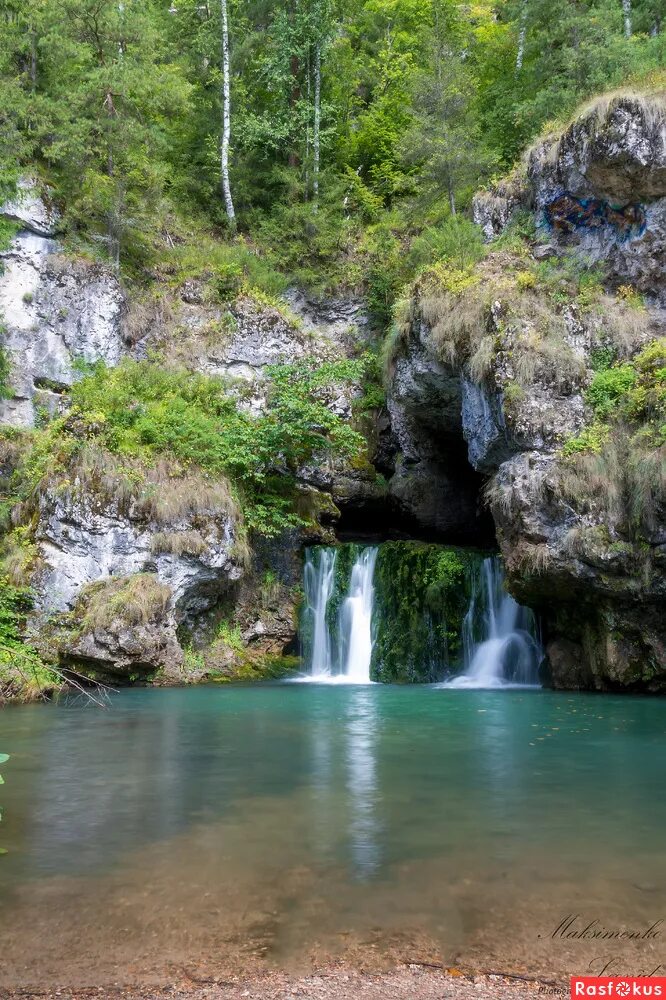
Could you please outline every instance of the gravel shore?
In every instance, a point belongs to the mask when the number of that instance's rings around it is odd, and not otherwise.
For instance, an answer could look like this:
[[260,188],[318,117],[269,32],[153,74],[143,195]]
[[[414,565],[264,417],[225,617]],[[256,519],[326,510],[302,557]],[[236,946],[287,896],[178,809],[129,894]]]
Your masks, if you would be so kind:
[[297,979],[281,973],[273,973],[250,980],[199,979],[193,974],[184,974],[168,986],[103,987],[72,990],[66,989],[28,989],[0,994],[4,1000],[25,1000],[32,997],[42,1000],[295,1000],[438,1000],[500,1000],[525,997],[569,996],[568,984],[551,981],[533,981],[501,974],[493,975],[464,974],[451,970],[410,965],[379,974],[369,974],[342,968],[330,968]]

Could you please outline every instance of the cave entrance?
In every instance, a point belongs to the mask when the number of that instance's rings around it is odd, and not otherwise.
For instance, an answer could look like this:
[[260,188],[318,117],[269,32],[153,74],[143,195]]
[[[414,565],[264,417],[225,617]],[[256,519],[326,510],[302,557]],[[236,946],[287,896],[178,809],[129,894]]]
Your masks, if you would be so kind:
[[387,484],[383,490],[350,492],[344,499],[335,498],[341,514],[335,528],[339,541],[421,540],[428,542],[492,549],[496,547],[495,527],[490,512],[484,501],[484,489],[487,477],[476,471],[469,462],[466,443],[460,426],[457,433],[427,433],[421,455],[407,455],[395,445],[391,451],[385,448],[375,456],[375,467]]

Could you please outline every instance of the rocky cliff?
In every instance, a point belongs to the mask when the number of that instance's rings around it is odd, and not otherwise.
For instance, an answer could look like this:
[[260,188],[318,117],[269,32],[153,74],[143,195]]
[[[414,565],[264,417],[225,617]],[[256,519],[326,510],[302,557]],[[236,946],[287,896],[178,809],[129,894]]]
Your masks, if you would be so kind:
[[39,408],[56,411],[60,394],[73,384],[75,361],[117,363],[123,351],[121,328],[122,293],[116,277],[106,268],[82,257],[74,258],[67,255],[57,237],[59,229],[59,215],[38,192],[34,182],[28,181],[20,188],[17,200],[4,206],[3,215],[16,225],[16,233],[7,251],[2,254],[2,273],[0,277],[0,316],[4,329],[3,343],[11,358],[10,396],[0,402],[0,422],[23,427],[33,426]]
[[[489,241],[488,253],[476,267],[458,270],[442,263],[419,279],[394,331],[389,390],[391,412],[406,461],[415,456],[426,479],[433,464],[446,474],[453,468],[451,441],[465,439],[469,465],[485,477],[485,492],[514,595],[542,613],[551,680],[556,687],[666,691],[666,654],[664,624],[666,529],[664,517],[664,405],[666,268],[666,101],[660,96],[619,95],[594,103],[563,132],[536,145],[512,177],[475,200],[475,217]],[[444,509],[449,494],[434,476]],[[441,515],[437,507],[427,515],[434,524]]]
[[[295,463],[279,453],[254,456],[249,441],[258,420],[264,420],[262,448],[288,440],[270,429],[283,415],[268,412],[272,373],[286,366],[283,407],[294,406],[289,372],[307,373],[362,355],[366,341],[364,312],[356,299],[313,301],[293,292],[283,304],[268,302],[243,290],[224,288],[212,267],[176,283],[156,282],[150,290],[124,286],[111,268],[70,250],[47,190],[28,180],[2,212],[15,231],[1,259],[0,314],[7,380],[0,406],[2,471],[6,507],[2,559],[2,579],[12,588],[31,588],[27,627],[31,645],[47,663],[99,678],[183,681],[264,669],[261,657],[282,655],[294,643],[302,545],[309,540],[330,540],[332,524],[346,504],[364,504],[384,494],[371,463],[334,458],[317,423],[317,412],[344,426],[362,392],[363,361],[311,393],[325,405],[311,417],[323,444],[319,455],[296,441],[294,453],[309,458]],[[218,410],[230,418],[221,422],[233,478],[202,468],[195,450],[183,460],[151,440],[156,430],[140,430],[131,445],[122,443],[123,405],[115,411],[115,431],[107,425],[113,393],[104,402],[93,393],[82,407],[72,403],[72,389],[98,363],[108,372],[123,364],[139,377],[137,392],[128,399],[128,421],[140,423],[144,409],[168,394],[166,384],[150,389],[151,373],[169,372],[187,393],[190,382],[209,396],[210,436],[189,426],[187,434],[203,433],[202,456],[216,454],[214,418]],[[284,528],[271,526],[267,540],[246,523],[236,467],[292,482],[281,499],[279,483],[268,515],[254,502],[259,517],[283,516]],[[249,436],[234,455],[234,436]],[[296,386],[302,415],[304,390]],[[21,609],[25,600],[8,591]]]
[[399,307],[387,345],[387,408],[366,350],[372,340],[361,303],[351,298],[313,301],[298,293],[268,302],[205,261],[195,272],[158,274],[150,286],[125,287],[113,270],[69,250],[48,194],[29,181],[3,215],[15,225],[0,280],[4,362],[9,377],[0,406],[0,474],[4,492],[2,575],[10,604],[27,624],[31,649],[52,665],[100,678],[173,682],[281,671],[295,647],[302,547],[338,537],[411,537],[484,547],[500,544],[513,594],[541,614],[551,682],[561,688],[666,691],[664,461],[666,338],[666,106],[661,96],[618,95],[591,105],[566,130],[537,144],[510,178],[476,197],[473,212],[487,239],[486,252],[475,266],[444,259],[423,272]]

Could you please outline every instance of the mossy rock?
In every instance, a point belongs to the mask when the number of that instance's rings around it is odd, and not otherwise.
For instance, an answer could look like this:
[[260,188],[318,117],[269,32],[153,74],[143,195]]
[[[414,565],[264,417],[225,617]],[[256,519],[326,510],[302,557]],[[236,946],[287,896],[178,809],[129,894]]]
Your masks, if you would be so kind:
[[473,550],[424,543],[395,541],[383,544],[379,550],[375,572],[375,639],[371,671],[374,681],[409,683],[434,682],[458,671],[462,664],[462,626],[472,595],[474,572],[481,564],[484,554]]

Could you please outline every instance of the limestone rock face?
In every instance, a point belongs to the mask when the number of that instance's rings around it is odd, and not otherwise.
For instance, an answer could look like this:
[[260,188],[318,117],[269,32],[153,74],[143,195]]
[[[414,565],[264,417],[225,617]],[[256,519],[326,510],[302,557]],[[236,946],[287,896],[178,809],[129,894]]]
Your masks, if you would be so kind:
[[[666,691],[666,500],[656,487],[638,534],[618,496],[625,490],[633,502],[647,485],[627,478],[632,464],[631,441],[620,434],[601,451],[599,472],[564,462],[561,446],[593,423],[585,391],[594,377],[597,350],[618,351],[621,359],[632,359],[647,343],[666,334],[666,106],[662,98],[623,97],[599,102],[562,133],[537,145],[528,156],[526,172],[475,198],[474,214],[489,241],[500,234],[518,208],[533,211],[539,240],[530,248],[535,261],[575,254],[605,266],[607,292],[590,307],[582,300],[542,296],[526,256],[513,262],[500,248],[480,265],[470,291],[479,326],[466,329],[467,342],[448,340],[450,363],[442,361],[441,338],[461,327],[448,323],[445,309],[464,308],[465,302],[442,293],[437,324],[425,322],[418,286],[411,304],[411,321],[405,345],[395,361],[389,394],[392,423],[405,459],[424,474],[411,494],[426,506],[431,523],[452,504],[444,481],[457,467],[445,452],[455,434],[465,438],[468,463],[482,475],[512,594],[541,613],[551,683],[558,688]],[[647,308],[632,311],[611,292],[623,284],[644,294]],[[506,278],[510,268],[525,284]],[[649,488],[660,480],[655,467]]]
[[72,614],[63,616],[60,622],[52,617],[43,627],[36,640],[47,657],[57,653],[62,665],[99,681],[153,678],[158,670],[162,680],[178,679],[184,657],[176,636],[177,619],[173,606],[171,590],[152,573],[140,573],[122,577],[109,577],[85,586],[78,598]]
[[561,134],[537,143],[528,154],[525,174],[476,197],[474,204],[474,219],[481,225],[488,240],[500,234],[519,207],[534,210],[537,224],[559,250],[573,249],[585,255],[588,260],[602,262],[619,283],[626,283],[666,305],[666,107],[663,98],[629,95],[599,99]]
[[[560,455],[564,441],[580,432],[592,419],[583,393],[593,376],[592,354],[601,332],[593,328],[599,319],[569,311],[562,316],[561,351],[565,351],[569,373],[562,378],[563,362],[537,368],[527,388],[518,387],[515,370],[519,335],[531,337],[530,319],[509,320],[496,302],[485,319],[495,348],[490,370],[482,382],[471,381],[464,367],[443,366],[417,319],[410,339],[418,348],[409,347],[398,362],[391,391],[391,412],[397,414],[396,433],[411,458],[402,457],[390,482],[391,493],[423,525],[445,536],[457,522],[476,525],[478,545],[482,521],[470,521],[470,512],[481,508],[481,481],[465,480],[460,471],[465,460],[454,449],[455,435],[467,443],[467,465],[482,475],[497,536],[513,594],[524,604],[536,608],[542,615],[553,683],[559,687],[666,690],[664,627],[658,625],[666,597],[666,521],[663,506],[656,510],[654,527],[646,532],[643,545],[634,544],[621,517],[612,516],[601,501],[579,506],[568,496]],[[634,331],[634,354],[662,329],[658,311]],[[457,383],[459,413],[455,413],[453,383]]]
[[[258,303],[248,297],[240,296],[226,307],[208,302],[203,288],[190,280],[180,290],[180,302],[172,304],[173,313],[168,324],[151,322],[151,317],[145,318],[134,338],[134,355],[143,356],[151,349],[168,351],[169,357],[194,371],[225,379],[237,394],[241,405],[253,413],[260,413],[265,406],[267,370],[270,366],[296,363],[307,358],[324,361],[338,361],[347,357],[363,342],[367,320],[359,302],[355,300],[331,300],[312,302],[296,292],[287,295],[285,309]],[[347,393],[330,402],[331,407],[339,414],[349,417],[352,397]]]
[[234,510],[215,507],[180,513],[168,523],[158,522],[134,500],[127,504],[113,497],[103,498],[95,492],[48,490],[41,498],[36,539],[42,568],[35,580],[39,611],[50,613],[72,610],[85,587],[97,581],[143,573],[154,573],[159,582],[170,587],[173,611],[179,622],[191,620],[209,608],[241,578],[244,564],[237,551],[239,525]]
[[75,665],[94,678],[113,680],[151,676],[158,670],[162,672],[166,679],[177,680],[183,660],[183,653],[176,636],[176,621],[172,611],[145,622],[128,623],[121,613],[105,626],[87,629],[67,642],[65,650],[65,663]]
[[3,271],[0,275],[0,311],[5,329],[4,346],[9,355],[12,398],[0,401],[0,421],[17,426],[33,426],[37,407],[56,410],[61,392],[73,383],[75,359],[91,362],[100,360],[116,365],[123,351],[120,325],[123,296],[116,277],[100,265],[71,260],[64,255],[57,239],[58,218],[36,194],[34,188],[28,185],[21,190],[19,200],[3,206],[2,213],[21,227],[2,258]]
[[[367,339],[367,318],[361,301],[353,298],[313,300],[293,290],[286,294],[286,309],[258,304],[249,297],[240,297],[226,307],[208,304],[202,287],[191,281],[180,288],[180,303],[176,304],[168,328],[146,322],[133,351],[139,356],[155,348],[194,371],[225,380],[230,393],[237,395],[238,405],[256,416],[265,411],[269,367],[284,364],[293,365],[307,358],[318,362],[335,362],[357,355]],[[383,499],[383,492],[377,487],[375,469],[357,470],[332,466],[328,458],[324,455],[298,471],[298,482],[329,493],[336,502],[364,509]],[[331,393],[325,404],[336,414],[347,421],[352,417],[352,403],[361,393],[360,387],[349,386]]]
[[429,328],[418,320],[413,326],[404,351],[395,359],[387,401],[392,431],[399,449],[399,456],[388,487],[389,495],[401,517],[407,524],[411,521],[418,533],[453,541],[480,541],[487,532],[487,525],[478,501],[479,481],[466,459],[463,441],[463,385],[460,374],[437,360],[429,341]]
[[476,384],[463,376],[461,380],[462,392],[461,406],[463,435],[468,446],[469,463],[477,470],[491,469],[508,457],[514,449],[506,425],[501,394],[489,392],[485,386]]
[[550,232],[561,247],[575,247],[592,260],[603,262],[620,282],[625,282],[664,303],[666,295],[666,111],[663,100],[629,97],[599,103],[570,126],[559,139],[536,147],[529,157],[527,170],[533,203],[540,226]]

